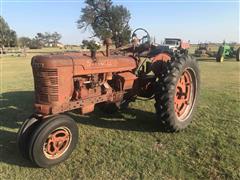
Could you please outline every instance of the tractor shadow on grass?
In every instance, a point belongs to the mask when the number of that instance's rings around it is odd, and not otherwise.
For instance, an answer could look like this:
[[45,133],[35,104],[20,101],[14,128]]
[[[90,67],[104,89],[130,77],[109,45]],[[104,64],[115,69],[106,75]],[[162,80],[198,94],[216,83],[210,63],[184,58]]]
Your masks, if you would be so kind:
[[17,92],[11,92],[3,93],[1,97],[0,98],[0,162],[7,163],[7,164],[16,165],[24,167],[33,167],[33,165],[28,161],[23,158],[18,150],[16,143],[17,133],[16,133],[22,122],[30,116],[33,111],[33,99],[34,95],[32,91],[21,91]]
[[[16,143],[17,131],[20,127],[23,121],[29,117],[33,112],[34,95],[33,91],[21,91],[17,92],[11,92],[3,93],[0,99],[0,162],[26,167],[34,167],[30,162],[22,158],[18,150]],[[97,109],[92,113],[83,116],[76,113],[76,111],[68,113],[71,117],[75,119],[77,123],[95,127],[99,127],[107,129],[111,129],[127,131],[152,132],[165,132],[164,128],[160,126],[159,122],[156,121],[155,113],[149,112],[139,109],[135,109],[131,108],[117,112],[113,114],[106,114]]]
[[216,62],[216,58],[214,57],[194,57],[198,60],[196,61],[203,62]]
[[20,166],[22,167],[26,167],[30,168],[35,167],[31,162],[23,158],[19,151],[18,150],[16,143],[16,139],[17,137],[15,132],[4,130],[0,130],[0,164],[3,163]]
[[96,108],[94,112],[87,115],[80,115],[75,111],[74,111],[68,114],[75,120],[75,121],[81,123],[79,124],[83,124],[102,128],[119,130],[126,131],[150,132],[165,132],[164,128],[160,126],[160,123],[156,120],[156,116],[155,113],[150,112],[141,110],[140,109],[136,109],[129,107],[129,108],[122,110],[119,111],[112,114],[107,114],[103,112]]
[[[216,61],[216,58],[212,57],[197,57],[197,59],[196,57],[197,61],[202,62],[209,62],[207,63],[211,62],[221,64],[221,63]],[[232,58],[225,58],[224,60],[224,64],[225,63],[237,62],[236,59]]]

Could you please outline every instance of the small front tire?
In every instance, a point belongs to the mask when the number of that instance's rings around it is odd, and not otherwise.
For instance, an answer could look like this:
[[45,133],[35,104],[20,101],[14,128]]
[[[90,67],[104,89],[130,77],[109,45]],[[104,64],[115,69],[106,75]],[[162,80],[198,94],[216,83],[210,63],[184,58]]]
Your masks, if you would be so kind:
[[37,166],[42,167],[49,167],[60,163],[67,159],[74,149],[78,141],[78,128],[76,124],[73,119],[65,115],[59,115],[42,121],[45,121],[40,124],[36,130],[33,134],[30,142],[29,151],[29,155],[31,159]]

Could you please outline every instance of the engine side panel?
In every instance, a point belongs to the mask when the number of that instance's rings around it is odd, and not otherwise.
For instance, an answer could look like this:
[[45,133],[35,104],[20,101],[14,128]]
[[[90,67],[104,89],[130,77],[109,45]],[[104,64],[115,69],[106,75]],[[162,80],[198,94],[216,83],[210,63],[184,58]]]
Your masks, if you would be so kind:
[[98,103],[106,101],[117,102],[123,97],[124,91],[132,88],[134,81],[137,77],[132,72],[136,67],[136,61],[130,57],[123,57],[119,56],[109,57],[100,56],[95,62],[89,56],[70,54],[64,55],[37,56],[32,58],[32,66],[34,78],[35,92],[35,109],[37,113],[47,115],[54,114],[74,109],[80,108],[82,114],[93,111],[94,105]]

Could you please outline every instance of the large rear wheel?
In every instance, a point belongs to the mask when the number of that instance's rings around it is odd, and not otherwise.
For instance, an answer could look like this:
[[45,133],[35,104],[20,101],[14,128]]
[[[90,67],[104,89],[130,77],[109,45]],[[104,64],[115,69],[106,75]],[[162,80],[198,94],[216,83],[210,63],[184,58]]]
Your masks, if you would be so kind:
[[163,123],[165,127],[169,130],[177,131],[185,128],[189,125],[192,120],[198,97],[199,93],[199,85],[200,81],[198,64],[195,59],[189,56],[184,56],[177,58],[171,62],[163,62],[163,64],[159,70],[159,72],[162,72],[159,77],[158,88],[156,91],[155,98],[156,101],[155,106],[156,110],[159,120]]

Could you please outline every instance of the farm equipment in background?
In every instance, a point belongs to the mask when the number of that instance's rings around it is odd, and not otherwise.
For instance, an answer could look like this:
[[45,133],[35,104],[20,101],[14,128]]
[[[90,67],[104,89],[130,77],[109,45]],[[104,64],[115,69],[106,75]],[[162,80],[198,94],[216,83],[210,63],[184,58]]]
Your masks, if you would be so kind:
[[239,61],[240,59],[240,46],[236,51],[233,46],[227,45],[224,41],[223,45],[220,46],[217,53],[216,57],[216,61],[219,62],[223,62],[226,57],[228,58],[232,58],[236,57],[236,61]]
[[[165,38],[163,43],[161,45],[150,42],[150,36],[148,32],[144,29],[143,28],[139,28],[135,30],[132,35],[132,41],[131,39],[132,44],[127,45],[123,47],[118,48],[116,51],[122,51],[133,52],[133,53],[137,52],[138,54],[138,56],[147,56],[148,53],[149,52],[145,50],[148,49],[155,50],[154,53],[163,52],[167,52],[175,55],[178,54],[183,54],[187,55],[190,47],[190,43],[183,40],[179,38]],[[140,39],[136,36],[136,32],[139,32],[137,31],[141,31],[145,33]],[[142,44],[141,46],[137,46],[140,44]]]
[[198,57],[214,57],[215,55],[213,51],[211,51],[211,47],[210,49],[209,44],[205,43],[200,43],[195,51],[194,55]]
[[165,38],[164,41],[163,45],[160,46],[165,48],[164,49],[165,51],[176,52],[178,53],[187,55],[188,54],[188,50],[190,47],[190,46],[189,42],[185,42],[182,40],[178,38]]
[[[151,44],[149,35],[147,31],[143,29],[137,29],[132,37],[132,44],[126,48],[111,51],[109,48],[112,41],[106,40],[106,52],[97,52],[93,50],[90,52],[68,53],[36,56],[32,58],[31,63],[34,77],[35,97],[35,111],[22,125],[18,132],[17,141],[20,151],[24,157],[30,160],[38,166],[43,167],[49,167],[57,164],[67,159],[75,147],[78,141],[78,127],[73,119],[69,116],[61,114],[77,109],[80,114],[92,113],[96,107],[105,112],[112,113],[122,108],[127,108],[129,103],[137,99],[142,99],[146,100],[155,99],[155,106],[157,118],[160,126],[165,127],[167,131],[179,131],[187,127],[192,120],[196,106],[199,93],[199,71],[197,61],[186,53],[188,45],[183,43],[180,39],[166,39],[164,45],[156,46]],[[147,34],[139,38],[137,35],[141,30]]]

